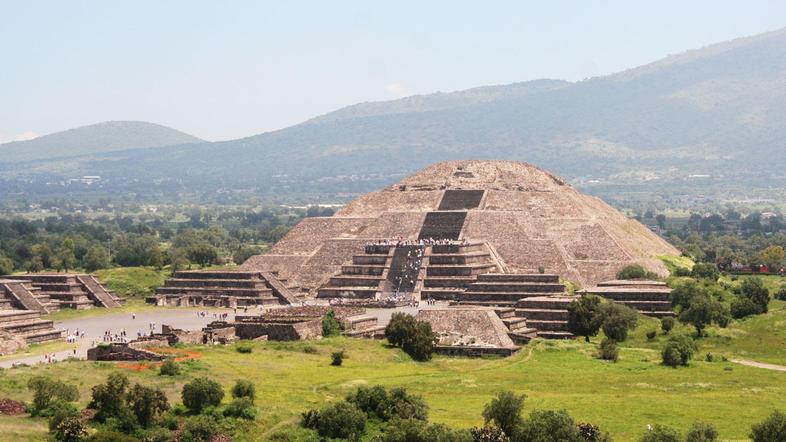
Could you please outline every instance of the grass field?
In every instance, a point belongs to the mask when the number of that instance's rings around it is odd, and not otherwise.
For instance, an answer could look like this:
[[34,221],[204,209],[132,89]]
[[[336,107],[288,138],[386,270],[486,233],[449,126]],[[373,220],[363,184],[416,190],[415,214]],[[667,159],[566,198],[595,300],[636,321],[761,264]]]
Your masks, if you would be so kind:
[[[163,388],[174,402],[183,384],[195,376],[211,376],[228,387],[238,378],[250,379],[256,384],[261,412],[256,431],[249,432],[240,440],[263,441],[275,432],[287,432],[296,424],[301,411],[341,397],[359,385],[403,386],[425,397],[431,409],[431,419],[457,428],[482,424],[481,409],[497,391],[510,390],[527,394],[526,410],[537,408],[566,409],[578,420],[596,423],[619,440],[635,440],[649,424],[663,423],[684,429],[697,419],[715,424],[724,439],[745,439],[751,424],[761,420],[774,409],[785,407],[786,373],[747,367],[725,362],[706,362],[700,359],[686,368],[673,369],[660,365],[658,350],[636,345],[639,336],[634,336],[628,347],[622,349],[620,362],[613,364],[595,359],[595,345],[576,341],[535,341],[513,357],[505,359],[477,359],[438,357],[427,363],[417,363],[398,350],[389,348],[383,342],[343,338],[334,338],[313,342],[277,343],[255,343],[252,354],[239,354],[230,347],[193,347],[203,355],[186,373],[173,379],[158,377],[154,370],[137,371],[116,367],[111,363],[65,362],[48,366],[18,368],[0,372],[0,396],[21,400],[31,400],[24,383],[32,374],[47,374],[79,386],[83,404],[87,402],[91,386],[101,382],[113,370],[125,370],[132,379]],[[41,421],[21,417],[0,419],[0,432],[23,430],[38,434],[28,440],[43,440],[45,428]],[[341,367],[329,366],[330,352],[344,348],[349,356]],[[307,345],[317,347],[318,354],[305,354],[302,349]]]

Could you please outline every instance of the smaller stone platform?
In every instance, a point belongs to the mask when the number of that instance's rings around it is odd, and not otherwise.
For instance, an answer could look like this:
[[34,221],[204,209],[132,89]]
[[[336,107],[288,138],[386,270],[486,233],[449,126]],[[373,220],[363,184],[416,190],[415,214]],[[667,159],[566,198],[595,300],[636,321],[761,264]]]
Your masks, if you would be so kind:
[[273,309],[260,315],[236,316],[235,333],[241,339],[255,339],[265,336],[270,340],[288,341],[310,339],[317,339],[322,337],[322,320],[329,311],[333,311],[337,320],[342,323],[346,334],[353,336],[363,336],[376,337],[380,330],[376,317],[367,316],[365,308],[349,307],[315,306],[303,306]]
[[659,318],[676,315],[672,309],[670,298],[671,290],[664,282],[648,280],[612,280],[599,283],[597,286],[589,288],[580,292],[599,296],[630,307],[647,316]]
[[120,306],[123,300],[109,290],[96,278],[92,275],[87,274],[42,272],[19,275],[11,275],[2,277],[7,280],[5,284],[7,292],[14,289],[8,281],[14,281],[27,287],[31,294],[38,299],[48,313],[62,308],[87,309],[95,306],[111,308]]
[[573,334],[569,332],[567,324],[568,314],[567,308],[569,304],[578,298],[577,296],[540,296],[538,297],[529,297],[521,299],[516,306],[516,316],[526,319],[528,326],[537,330],[537,336],[542,338],[553,339],[563,339],[574,338]]
[[204,271],[179,271],[165,281],[165,285],[156,289],[155,294],[146,298],[147,303],[162,306],[191,306],[224,307],[232,308],[254,306],[287,305],[299,302],[299,298],[285,287],[286,281],[279,279],[275,273],[254,271],[202,270]]
[[25,310],[0,310],[0,329],[24,340],[26,344],[46,342],[59,340],[63,338],[64,331],[55,329],[53,321],[41,319],[39,311]]
[[453,355],[476,356],[492,354],[508,356],[517,352],[519,348],[509,336],[510,329],[494,309],[478,307],[450,307],[446,308],[422,310],[418,312],[416,319],[429,322],[438,340],[436,351],[440,353]]

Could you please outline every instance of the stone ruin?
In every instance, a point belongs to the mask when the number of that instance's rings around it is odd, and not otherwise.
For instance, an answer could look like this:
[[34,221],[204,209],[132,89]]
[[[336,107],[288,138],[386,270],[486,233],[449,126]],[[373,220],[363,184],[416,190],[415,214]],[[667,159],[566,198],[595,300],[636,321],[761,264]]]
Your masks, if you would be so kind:
[[[517,352],[519,348],[511,337],[517,332],[522,335],[528,332],[519,326],[524,321],[512,320],[509,309],[505,309],[498,311],[488,308],[479,308],[452,307],[448,308],[420,310],[416,319],[429,322],[437,339],[436,352],[445,354],[469,356],[494,355],[509,356]],[[508,319],[506,323],[502,318]]]
[[166,279],[164,286],[157,288],[154,295],[146,298],[147,303],[163,306],[195,306],[236,308],[277,305],[290,305],[300,303],[300,298],[286,287],[286,280],[279,279],[275,272],[255,271],[206,270],[202,271],[178,271],[170,278]]
[[658,318],[669,316],[675,316],[670,299],[671,290],[665,282],[648,280],[612,280],[599,283],[595,286],[583,290],[579,293],[593,294],[630,307],[647,316]]
[[375,316],[366,315],[366,309],[357,307],[305,306],[276,309],[257,315],[236,317],[235,330],[239,339],[257,339],[264,336],[266,339],[284,341],[322,338],[322,322],[325,315],[332,310],[335,314],[336,318],[343,326],[345,334],[351,336],[380,337],[384,330],[384,326],[379,326]]

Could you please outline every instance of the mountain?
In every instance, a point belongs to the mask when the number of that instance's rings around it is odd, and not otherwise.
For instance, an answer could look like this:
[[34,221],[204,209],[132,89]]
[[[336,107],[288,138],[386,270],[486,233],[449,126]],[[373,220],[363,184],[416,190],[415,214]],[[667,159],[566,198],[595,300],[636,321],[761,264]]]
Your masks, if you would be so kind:
[[91,154],[103,153],[133,148],[147,148],[162,147],[180,144],[204,142],[201,139],[161,125],[146,122],[132,121],[108,121],[42,136],[31,140],[0,144],[0,162],[12,162],[38,160],[47,160]]
[[198,188],[203,195],[234,190],[267,195],[297,194],[333,196],[344,193],[355,194],[387,185],[412,172],[438,161],[468,159],[502,159],[526,161],[551,170],[576,183],[593,182],[630,185],[644,183],[651,188],[659,183],[674,184],[681,190],[688,177],[710,175],[714,183],[767,187],[784,178],[786,142],[786,29],[693,50],[619,73],[578,82],[541,80],[350,106],[285,129],[236,140],[123,151],[74,158],[56,163],[44,161],[29,164],[24,171],[0,163],[0,179],[9,176],[69,176],[94,173],[110,178],[105,184],[144,193],[153,182],[159,192],[177,192]]

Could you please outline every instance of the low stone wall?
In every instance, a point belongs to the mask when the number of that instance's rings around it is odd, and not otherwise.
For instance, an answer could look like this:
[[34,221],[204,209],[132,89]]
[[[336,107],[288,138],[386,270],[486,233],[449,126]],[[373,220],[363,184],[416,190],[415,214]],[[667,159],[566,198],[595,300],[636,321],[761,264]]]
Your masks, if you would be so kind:
[[0,355],[12,354],[18,350],[27,346],[25,339],[7,332],[0,330]]
[[235,326],[235,333],[239,339],[255,339],[261,336],[267,336],[269,340],[288,341],[318,338],[322,336],[322,322],[320,318],[315,320],[296,322],[255,322],[237,323]]
[[505,357],[511,356],[519,350],[517,347],[513,348],[489,347],[457,346],[435,346],[435,353],[451,356],[478,357],[491,355],[495,355]]
[[134,348],[131,344],[119,343],[112,343],[107,345],[103,344],[93,348],[88,349],[87,356],[88,360],[97,361],[140,361],[144,360],[153,361],[160,361],[165,359],[165,356],[140,348]]

